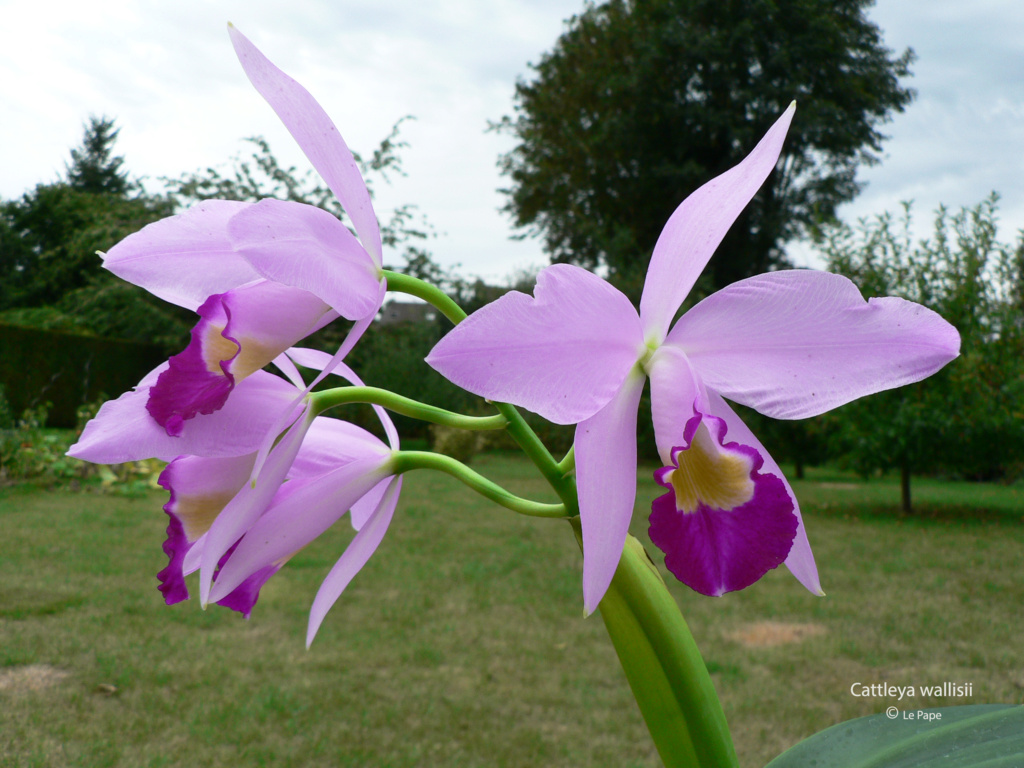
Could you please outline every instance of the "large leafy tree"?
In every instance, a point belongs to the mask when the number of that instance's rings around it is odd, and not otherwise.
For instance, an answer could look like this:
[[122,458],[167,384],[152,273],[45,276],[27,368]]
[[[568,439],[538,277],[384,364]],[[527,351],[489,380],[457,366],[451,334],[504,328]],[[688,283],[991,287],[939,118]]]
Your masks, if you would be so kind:
[[657,235],[674,208],[697,187],[740,161],[792,100],[799,107],[778,168],[737,222],[711,262],[709,289],[786,263],[780,246],[817,220],[832,217],[837,205],[853,198],[859,189],[854,175],[858,164],[877,162],[882,140],[879,126],[910,102],[914,93],[901,84],[914,54],[909,49],[897,57],[883,45],[881,31],[865,17],[872,0],[609,0],[574,16],[552,50],[533,66],[535,78],[517,84],[515,114],[498,124],[520,143],[500,161],[511,182],[507,207],[517,225],[543,237],[552,261],[607,268],[612,279],[636,300]]
[[123,159],[113,153],[118,132],[112,119],[92,117],[86,124],[81,145],[72,150],[65,177],[50,183],[41,183],[17,199],[0,202],[0,305],[4,319],[34,326],[74,328],[99,335],[145,341],[179,338],[187,328],[172,308],[167,308],[102,270],[97,251],[105,251],[132,232],[172,212],[171,200],[148,194],[123,171]]
[[911,510],[910,478],[913,473],[945,473],[969,479],[1010,479],[1024,469],[1024,259],[1024,233],[1013,243],[1002,243],[997,236],[997,197],[993,195],[977,206],[952,213],[940,207],[931,238],[914,242],[909,205],[899,219],[888,214],[860,223],[859,227],[836,226],[828,230],[820,248],[831,270],[849,276],[867,296],[895,295],[913,300],[938,312],[960,331],[962,356],[928,380],[847,405],[830,415],[841,450],[861,472],[896,470],[901,474],[904,510]]

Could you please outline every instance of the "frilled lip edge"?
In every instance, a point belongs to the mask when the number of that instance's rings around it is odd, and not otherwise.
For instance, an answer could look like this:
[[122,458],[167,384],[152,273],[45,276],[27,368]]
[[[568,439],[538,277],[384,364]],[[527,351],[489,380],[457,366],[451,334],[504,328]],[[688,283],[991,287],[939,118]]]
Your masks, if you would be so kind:
[[[681,581],[702,595],[715,596],[745,588],[784,562],[792,547],[798,525],[794,502],[781,479],[775,475],[759,473],[764,461],[759,451],[750,446],[725,442],[726,424],[722,419],[695,411],[684,432],[684,445],[672,448],[672,460],[676,466],[659,469],[654,476],[658,483],[670,489],[668,493],[654,500],[649,521],[649,534],[653,543],[666,554],[666,567]],[[682,511],[677,508],[675,491],[669,480],[670,473],[677,468],[680,454],[692,447],[695,434],[702,423],[708,427],[720,460],[723,455],[741,456],[750,462],[749,478],[753,484],[753,493],[746,502],[731,508],[720,508],[699,499],[695,511]]]
[[185,350],[169,359],[167,368],[158,378],[151,390],[146,408],[155,421],[163,427],[170,436],[180,436],[185,421],[199,414],[209,415],[223,406],[234,386],[234,378],[230,371],[230,363],[241,353],[241,343],[227,335],[227,323],[220,335],[236,349],[230,358],[219,361],[220,374],[209,369],[205,353],[206,338],[214,322],[211,317],[218,308],[231,320],[227,307],[223,305],[223,294],[210,297],[199,309],[200,320],[192,329],[190,342]]
[[[188,552],[202,537],[194,541],[189,541],[182,522],[174,510],[178,501],[174,488],[166,468],[157,481],[169,494],[169,501],[162,507],[169,518],[163,550],[168,559],[168,565],[157,574],[158,586],[166,605],[173,605],[189,599],[190,595],[185,580],[185,559]],[[282,566],[278,563],[260,569],[248,577],[228,595],[215,604],[237,611],[248,619],[258,599],[260,589]],[[218,571],[229,559],[236,546],[232,546],[218,562]]]

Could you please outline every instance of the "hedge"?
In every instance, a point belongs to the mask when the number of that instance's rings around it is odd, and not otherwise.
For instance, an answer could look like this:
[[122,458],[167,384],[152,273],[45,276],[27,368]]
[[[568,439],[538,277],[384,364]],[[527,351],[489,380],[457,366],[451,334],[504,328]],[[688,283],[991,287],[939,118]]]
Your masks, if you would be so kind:
[[167,358],[158,346],[55,331],[49,331],[0,323],[0,380],[11,410],[16,416],[25,409],[46,402],[52,403],[47,426],[66,428],[75,427],[77,407],[103,397],[116,397],[136,384],[149,371]]

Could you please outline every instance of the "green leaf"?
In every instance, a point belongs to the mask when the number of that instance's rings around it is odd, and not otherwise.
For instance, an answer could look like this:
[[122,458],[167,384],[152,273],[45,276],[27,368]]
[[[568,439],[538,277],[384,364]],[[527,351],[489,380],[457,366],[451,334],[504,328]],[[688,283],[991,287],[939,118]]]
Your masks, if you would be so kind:
[[1024,764],[1024,707],[1005,705],[970,705],[944,708],[898,711],[895,718],[883,713],[841,723],[818,733],[799,743],[772,761],[766,768],[941,768],[1018,768]]

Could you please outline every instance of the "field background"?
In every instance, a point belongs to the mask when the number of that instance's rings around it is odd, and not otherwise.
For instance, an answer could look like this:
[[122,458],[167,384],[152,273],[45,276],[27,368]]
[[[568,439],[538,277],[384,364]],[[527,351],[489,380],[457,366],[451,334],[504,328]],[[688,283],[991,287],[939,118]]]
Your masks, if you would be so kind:
[[[163,564],[164,495],[152,493],[132,497],[21,486],[0,489],[0,766],[364,766],[368,768],[416,766],[656,766],[660,765],[599,618],[582,619],[581,556],[566,523],[526,519],[490,506],[447,477],[415,472],[407,480],[395,521],[379,551],[331,612],[310,651],[304,649],[306,615],[317,586],[351,535],[343,524],[298,555],[266,586],[250,621],[216,606],[203,613],[195,600],[165,608],[154,577]],[[756,768],[798,740],[833,723],[887,708],[1024,702],[1024,487],[915,480],[915,517],[900,516],[897,479],[862,481],[839,472],[814,471],[796,486],[827,596],[813,598],[782,568],[744,592],[709,600],[670,582],[716,682],[744,768]],[[973,686],[972,698],[895,700],[851,696],[852,683],[921,686],[949,681]],[[522,460],[487,453],[476,468],[521,493],[551,499]],[[645,508],[659,491],[643,468],[633,529],[659,563],[662,559],[646,540]]]

